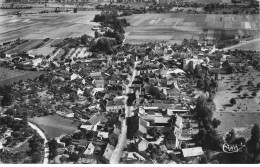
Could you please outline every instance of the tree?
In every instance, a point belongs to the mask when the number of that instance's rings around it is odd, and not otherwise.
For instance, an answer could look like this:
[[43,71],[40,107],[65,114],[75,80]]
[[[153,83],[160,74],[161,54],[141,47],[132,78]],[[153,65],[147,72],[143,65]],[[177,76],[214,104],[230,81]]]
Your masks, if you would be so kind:
[[80,39],[81,39],[81,43],[86,46],[89,44],[89,36],[85,34],[83,35],[82,35]]
[[213,128],[217,128],[221,123],[221,121],[215,118],[214,118],[212,122],[212,124]]
[[42,157],[42,156],[41,152],[34,152],[31,156],[31,163],[39,163],[41,161]]
[[227,143],[232,143],[236,138],[236,133],[234,129],[233,129],[226,135],[225,140]]
[[153,95],[153,99],[154,98],[158,96],[160,91],[159,90],[157,87],[151,86],[148,91],[148,92],[152,97]]
[[1,105],[4,106],[8,106],[12,105],[14,97],[13,99],[13,96],[10,94],[6,93],[3,97],[1,101]]
[[257,88],[260,89],[260,83],[257,83]]
[[78,161],[79,157],[79,155],[75,152],[73,152],[73,153],[69,155],[69,160],[74,162]]
[[66,147],[70,145],[72,142],[72,138],[69,136],[64,136],[60,141],[65,143]]
[[200,89],[204,87],[204,83],[202,79],[199,79],[197,82],[197,88],[201,88]]
[[110,40],[109,40],[106,38],[100,38],[97,42],[95,46],[93,46],[92,51],[100,52],[104,51],[103,52],[110,54],[114,52],[113,51]]
[[6,115],[14,115],[15,113],[15,112],[12,108],[8,108],[5,112]]
[[49,158],[52,159],[56,156],[58,155],[57,148],[58,148],[58,144],[56,140],[54,139],[53,139],[48,142],[49,150]]
[[253,128],[252,129],[251,133],[251,137],[249,141],[248,140],[248,145],[250,152],[254,153],[253,154],[253,161],[255,161],[258,156],[260,152],[260,128],[258,124],[255,124]]
[[237,104],[236,103],[236,99],[232,98],[230,100],[230,104],[233,105]]

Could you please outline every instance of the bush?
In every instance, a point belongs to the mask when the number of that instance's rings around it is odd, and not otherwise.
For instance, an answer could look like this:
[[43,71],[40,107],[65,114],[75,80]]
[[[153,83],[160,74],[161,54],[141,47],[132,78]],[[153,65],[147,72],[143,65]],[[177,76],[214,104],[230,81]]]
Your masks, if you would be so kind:
[[5,94],[2,100],[1,101],[1,105],[4,106],[8,106],[12,105],[14,97],[13,99],[13,96],[10,94]]
[[235,105],[236,104],[236,100],[233,98],[231,98],[230,103],[231,105]]

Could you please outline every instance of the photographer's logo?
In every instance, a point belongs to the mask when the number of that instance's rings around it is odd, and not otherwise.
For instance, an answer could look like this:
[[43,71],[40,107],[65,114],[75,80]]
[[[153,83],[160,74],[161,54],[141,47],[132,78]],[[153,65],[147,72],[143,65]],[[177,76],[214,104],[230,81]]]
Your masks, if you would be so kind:
[[242,152],[243,147],[244,147],[246,146],[242,144],[238,145],[230,145],[226,143],[224,144],[223,145],[223,151],[226,153],[233,153]]

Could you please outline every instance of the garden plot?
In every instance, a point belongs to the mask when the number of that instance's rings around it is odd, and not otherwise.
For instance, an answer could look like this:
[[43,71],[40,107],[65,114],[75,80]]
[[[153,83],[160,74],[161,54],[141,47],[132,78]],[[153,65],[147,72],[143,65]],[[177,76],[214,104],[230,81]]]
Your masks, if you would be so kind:
[[8,51],[6,53],[10,54],[13,53],[24,52],[22,51],[26,52],[42,42],[42,40],[29,40],[29,41],[16,47],[15,48]]
[[35,49],[29,51],[28,54],[35,55],[41,55],[46,56],[51,54],[55,49],[55,47],[43,47]]
[[65,59],[69,59],[75,50],[75,48],[74,48],[70,49],[70,50],[65,57]]
[[251,29],[252,28],[250,22],[245,22],[245,29]]
[[80,49],[82,50],[78,53],[77,58],[83,58],[89,55],[89,52],[87,52],[87,47],[84,47]]
[[73,59],[75,57],[76,58],[79,53],[81,49],[82,48],[77,48],[71,56],[70,59]]

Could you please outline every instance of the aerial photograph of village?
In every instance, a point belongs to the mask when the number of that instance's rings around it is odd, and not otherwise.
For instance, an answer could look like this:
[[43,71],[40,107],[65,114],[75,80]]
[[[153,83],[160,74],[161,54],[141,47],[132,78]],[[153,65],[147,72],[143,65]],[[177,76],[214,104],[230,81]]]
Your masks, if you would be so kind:
[[260,0],[0,0],[0,164],[260,164],[260,19],[259,8]]

